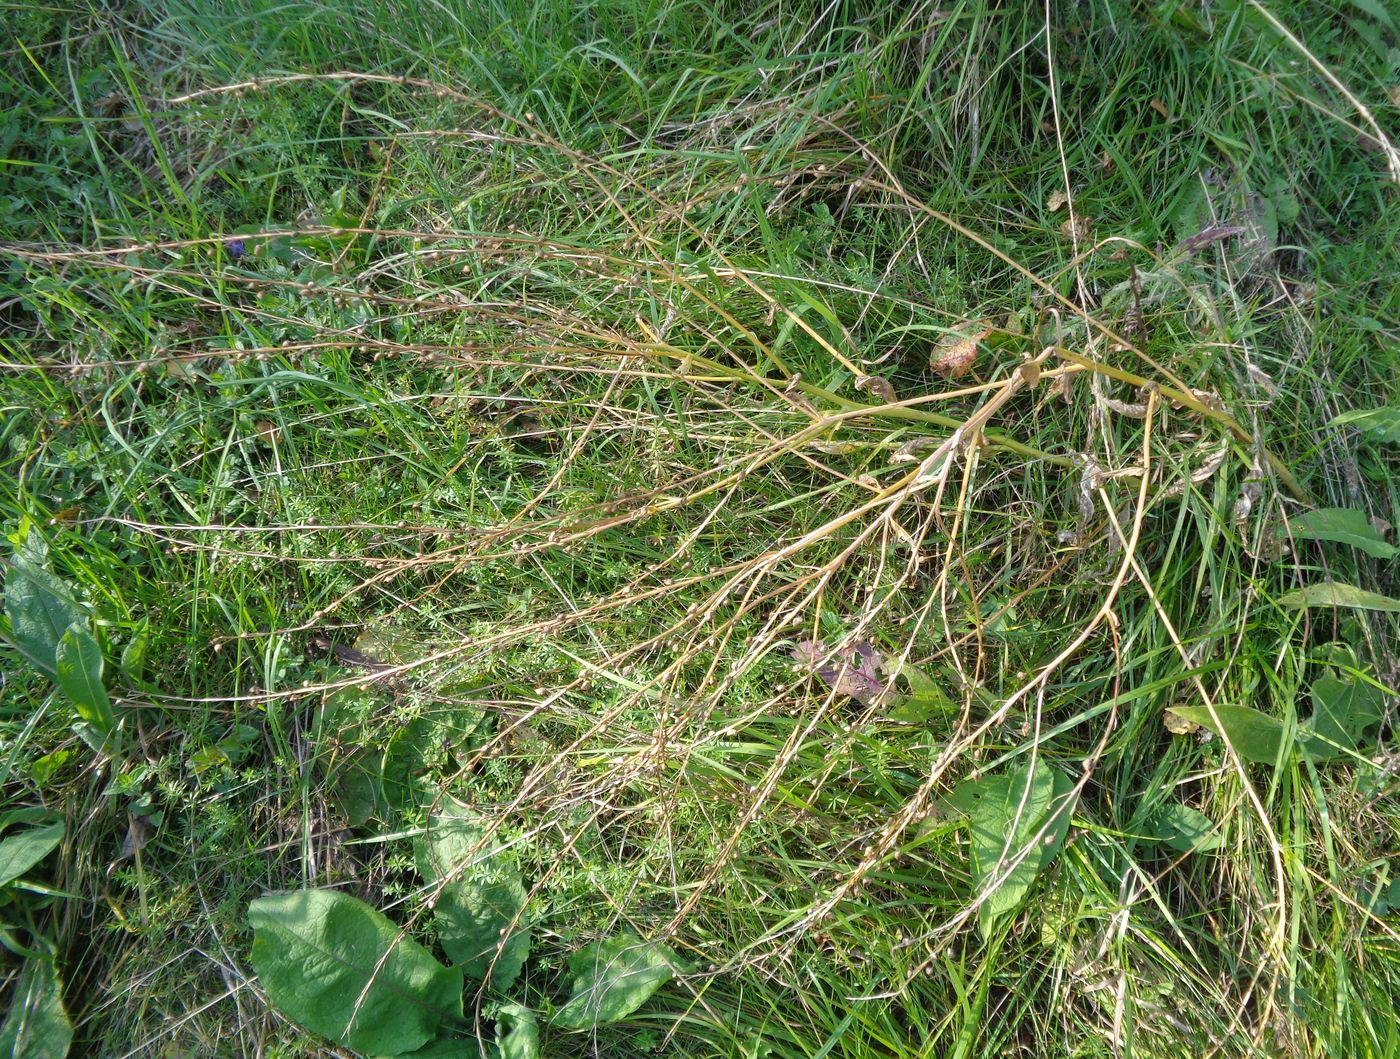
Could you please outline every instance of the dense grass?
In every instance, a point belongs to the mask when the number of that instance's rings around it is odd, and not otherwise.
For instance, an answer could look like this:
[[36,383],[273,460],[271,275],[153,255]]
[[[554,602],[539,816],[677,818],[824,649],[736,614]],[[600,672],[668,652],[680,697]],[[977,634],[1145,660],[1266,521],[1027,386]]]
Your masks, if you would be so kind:
[[[545,1029],[544,1055],[951,1056],[1396,1055],[1400,941],[1388,899],[1400,834],[1395,738],[1396,618],[1383,612],[1289,605],[1289,591],[1330,580],[1400,595],[1395,560],[1288,531],[1315,505],[1400,523],[1395,444],[1331,421],[1343,411],[1398,403],[1400,38],[1385,4],[1116,3],[1002,4],[366,3],[192,2],[138,6],[5,5],[0,178],[0,517],[17,553],[27,539],[93,618],[121,725],[120,752],[94,753],[50,679],[3,645],[0,776],[8,806],[57,812],[67,837],[1,911],[11,986],[27,950],[56,953],[78,1055],[340,1055],[269,1008],[249,964],[248,901],[303,885],[347,889],[434,942],[410,843],[440,793],[474,804],[519,854],[537,942],[514,997],[547,1015],[567,994],[567,955],[622,928],[665,941],[694,965],[629,1018],[588,1035]],[[983,928],[958,784],[1046,761],[1075,792],[1070,832],[1020,908]],[[1335,757],[1294,752],[1298,724],[1337,681],[1380,702],[1385,718]],[[1171,707],[1250,707],[1285,723],[1281,752],[1259,762],[1206,731],[1174,735]],[[848,695],[793,657],[809,639],[831,654],[867,642],[888,660],[884,693]],[[1165,807],[1205,814],[1209,848],[1187,852],[1160,841]],[[960,337],[980,339],[966,375],[934,370]],[[388,679],[327,643],[394,665]]]

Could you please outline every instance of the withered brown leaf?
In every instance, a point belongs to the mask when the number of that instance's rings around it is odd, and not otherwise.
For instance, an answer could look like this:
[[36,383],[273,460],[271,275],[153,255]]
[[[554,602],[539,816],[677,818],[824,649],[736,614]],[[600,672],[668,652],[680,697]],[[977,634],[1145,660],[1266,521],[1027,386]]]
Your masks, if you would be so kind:
[[977,358],[979,343],[991,334],[992,329],[988,321],[982,320],[970,325],[970,331],[951,331],[938,341],[931,355],[931,366],[934,371],[946,378],[955,379],[966,375],[973,367]]
[[854,384],[857,391],[867,392],[884,403],[893,403],[898,399],[893,386],[890,381],[880,376],[867,375],[859,377]]

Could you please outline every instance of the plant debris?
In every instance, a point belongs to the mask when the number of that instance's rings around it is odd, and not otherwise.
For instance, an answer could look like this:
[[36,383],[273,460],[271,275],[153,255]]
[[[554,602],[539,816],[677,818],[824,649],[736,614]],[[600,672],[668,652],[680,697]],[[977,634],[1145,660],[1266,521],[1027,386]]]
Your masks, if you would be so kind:
[[888,684],[881,678],[880,671],[884,664],[883,656],[869,642],[861,641],[849,648],[833,652],[820,641],[805,640],[797,643],[792,650],[791,657],[801,666],[811,669],[815,675],[838,694],[848,696],[868,706],[882,697],[888,692]]

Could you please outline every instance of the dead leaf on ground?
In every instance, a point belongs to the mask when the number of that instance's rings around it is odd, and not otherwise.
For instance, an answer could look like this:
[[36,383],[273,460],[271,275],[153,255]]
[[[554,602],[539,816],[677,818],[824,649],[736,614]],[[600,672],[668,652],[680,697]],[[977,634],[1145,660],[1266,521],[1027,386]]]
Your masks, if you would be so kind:
[[871,375],[859,377],[855,383],[856,390],[869,393],[883,403],[892,403],[897,401],[897,396],[892,384],[886,378]]
[[936,345],[931,355],[931,366],[934,371],[946,378],[955,379],[966,375],[972,368],[977,358],[979,343],[991,334],[992,329],[988,321],[982,320],[972,325],[972,332],[948,332]]
[[195,380],[199,372],[203,369],[208,358],[201,356],[176,355],[160,360],[167,378],[191,381]]
[[1093,219],[1086,214],[1080,213],[1065,220],[1060,227],[1060,234],[1066,238],[1085,242],[1091,238],[1093,227]]
[[885,660],[869,642],[856,643],[853,651],[840,652],[831,660],[836,664],[821,664],[830,652],[821,641],[805,640],[794,645],[790,656],[801,666],[809,669],[837,694],[848,696],[867,706],[884,695],[888,689],[879,672]]
[[1048,196],[1046,204],[1047,209],[1051,212],[1055,212],[1064,207],[1069,200],[1068,194],[1063,190],[1056,190]]
[[257,420],[254,425],[256,439],[261,442],[270,444],[276,441],[279,435],[279,429],[275,424],[268,420]]
[[1166,104],[1160,99],[1155,98],[1150,101],[1150,105],[1153,110],[1165,120],[1170,120],[1170,113]]
[[144,816],[133,813],[128,813],[128,829],[123,841],[122,847],[114,864],[119,864],[129,859],[146,846],[154,833],[149,820]]

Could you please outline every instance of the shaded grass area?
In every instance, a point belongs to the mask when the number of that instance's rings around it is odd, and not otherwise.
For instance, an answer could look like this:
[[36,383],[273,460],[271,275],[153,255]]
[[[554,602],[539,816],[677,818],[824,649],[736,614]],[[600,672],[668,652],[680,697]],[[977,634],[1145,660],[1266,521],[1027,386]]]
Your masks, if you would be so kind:
[[[623,928],[666,941],[695,965],[625,1020],[584,1035],[547,1027],[543,1054],[809,1056],[1384,1055],[1396,1048],[1397,924],[1384,897],[1397,873],[1393,615],[1286,605],[1288,591],[1329,580],[1400,595],[1393,560],[1288,533],[1314,504],[1396,523],[1395,445],[1330,421],[1342,411],[1397,403],[1394,137],[1398,39],[1381,6],[1084,4],[1046,13],[1029,5],[359,4],[239,4],[3,9],[8,51],[0,193],[4,523],[15,544],[33,537],[91,617],[122,726],[121,754],[97,754],[71,732],[71,706],[14,651],[3,656],[6,803],[59,813],[66,840],[4,911],[9,950],[54,949],[79,1047],[94,1055],[323,1053],[268,1007],[250,970],[246,903],[266,892],[330,885],[367,899],[432,946],[430,903],[408,843],[444,792],[475,805],[520,855],[536,949],[513,996],[547,1016],[567,995],[567,955]],[[1076,791],[1069,833],[1020,906],[987,923],[971,825],[955,792],[1039,760]],[[1386,717],[1335,759],[1292,752],[1324,679],[1373,689]],[[1264,762],[1174,722],[1169,707],[1249,707],[1284,723],[1284,749]],[[864,643],[888,660],[874,691],[819,674],[833,654]],[[1168,806],[1202,814],[1210,841],[1178,850],[1154,831]]]

